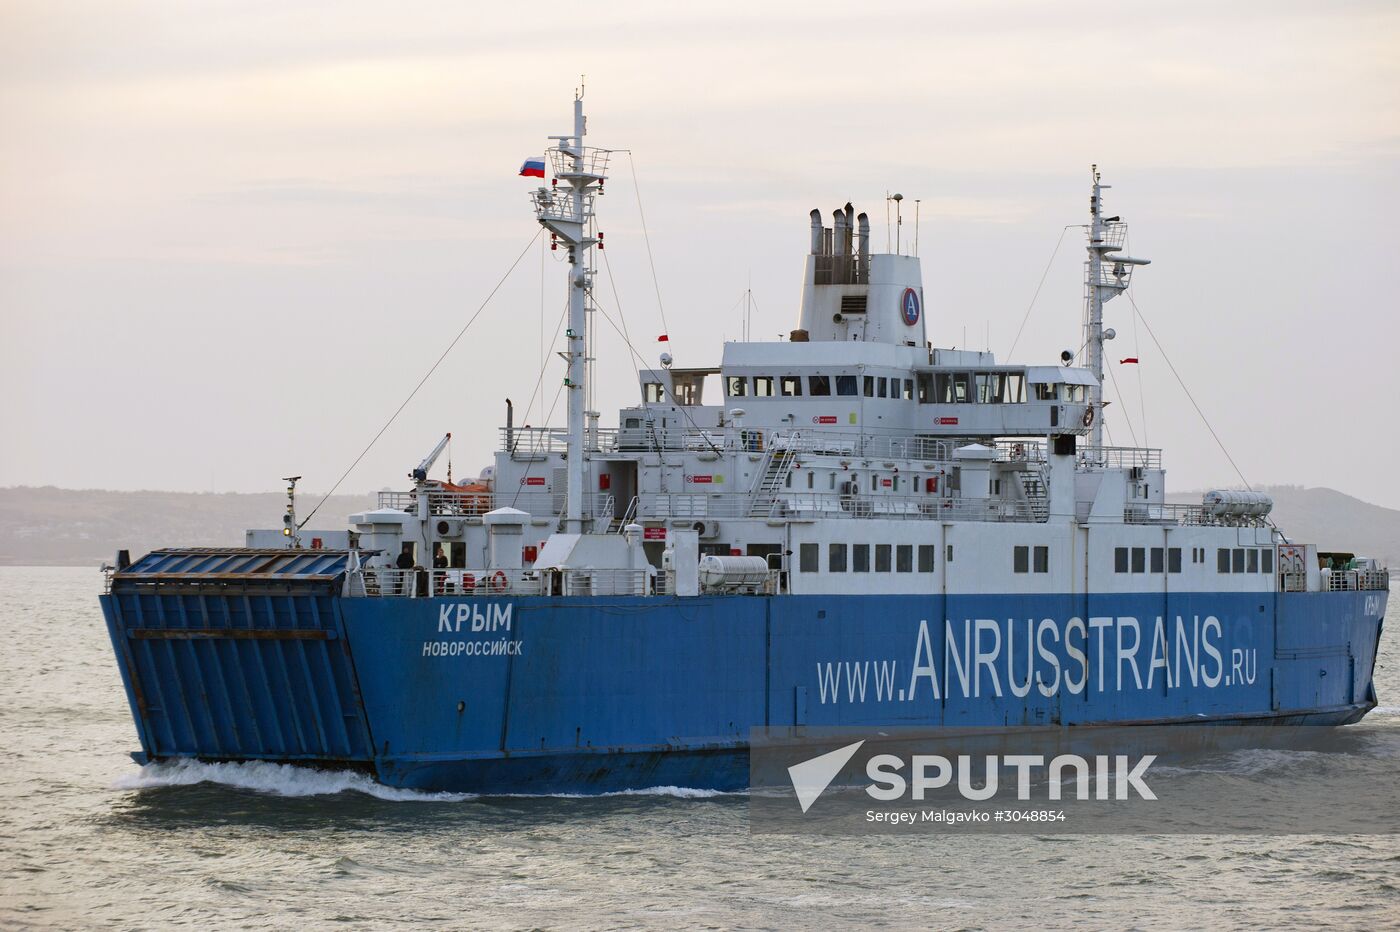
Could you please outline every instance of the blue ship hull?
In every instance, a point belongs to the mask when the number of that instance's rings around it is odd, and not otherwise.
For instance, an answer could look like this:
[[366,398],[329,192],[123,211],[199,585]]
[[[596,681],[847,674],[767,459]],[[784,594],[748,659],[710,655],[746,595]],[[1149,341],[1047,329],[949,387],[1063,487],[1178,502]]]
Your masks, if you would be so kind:
[[1385,601],[1385,592],[919,596],[914,595],[498,598],[345,598],[329,585],[260,590],[115,588],[102,602],[142,745],[138,759],[270,760],[362,768],[394,787],[491,793],[603,792],[665,785],[732,790],[748,785],[747,740],[752,728],[788,726],[965,726],[1196,722],[1350,723],[1375,705],[1372,676]]

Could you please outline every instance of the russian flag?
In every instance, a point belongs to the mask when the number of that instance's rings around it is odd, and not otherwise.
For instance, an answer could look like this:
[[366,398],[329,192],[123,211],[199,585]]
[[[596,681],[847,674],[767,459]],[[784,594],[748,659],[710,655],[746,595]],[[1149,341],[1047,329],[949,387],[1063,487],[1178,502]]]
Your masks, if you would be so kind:
[[543,156],[538,158],[529,158],[525,160],[518,174],[523,177],[537,177],[542,179],[545,177]]

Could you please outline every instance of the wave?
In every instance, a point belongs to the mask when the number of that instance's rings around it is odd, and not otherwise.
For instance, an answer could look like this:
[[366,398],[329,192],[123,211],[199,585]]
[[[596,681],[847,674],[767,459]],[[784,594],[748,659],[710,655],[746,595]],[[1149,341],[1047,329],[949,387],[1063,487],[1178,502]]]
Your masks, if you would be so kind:
[[134,790],[210,783],[285,797],[303,797],[356,792],[382,800],[398,802],[458,802],[475,798],[474,794],[419,791],[386,786],[361,773],[349,771],[332,771],[261,761],[212,763],[189,760],[149,763],[135,773],[123,775],[113,783],[113,789]]
[[[392,802],[458,802],[481,798],[483,794],[421,791],[387,786],[362,773],[350,771],[319,770],[314,768],[260,761],[213,763],[189,760],[149,763],[134,773],[122,775],[111,786],[117,790],[137,790],[208,783],[284,797],[305,797],[353,792]],[[732,794],[717,790],[672,786],[657,786],[595,794],[555,793],[491,794],[511,798],[546,798],[579,799],[634,796],[656,796],[680,799],[705,799]]]

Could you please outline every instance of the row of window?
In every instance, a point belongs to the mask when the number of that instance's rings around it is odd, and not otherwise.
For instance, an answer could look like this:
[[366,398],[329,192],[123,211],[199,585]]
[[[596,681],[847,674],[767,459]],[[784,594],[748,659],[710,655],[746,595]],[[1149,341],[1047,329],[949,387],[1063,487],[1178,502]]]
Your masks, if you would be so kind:
[[[918,573],[932,573],[935,569],[936,549],[934,545],[886,544],[857,544],[833,543],[827,545],[827,571],[834,573],[857,572],[898,573],[914,573],[916,564]],[[821,545],[816,543],[799,544],[799,571],[805,573],[820,572]],[[949,546],[949,560],[952,553]]]
[[[1114,554],[1115,573],[1161,573],[1165,570],[1169,573],[1180,573],[1182,569],[1182,548],[1169,548],[1117,547]],[[1269,548],[1220,548],[1217,552],[1217,570],[1221,573],[1273,573],[1273,550]],[[1192,547],[1191,558],[1194,564],[1206,563],[1206,548]]]
[[1120,547],[1115,549],[1115,573],[1148,573],[1148,565],[1150,557],[1150,572],[1155,573],[1178,573],[1182,572],[1182,548],[1166,548]]
[[1257,573],[1272,574],[1274,553],[1272,548],[1218,548],[1217,553],[1217,572],[1222,573]]
[[[839,396],[917,400],[921,403],[964,403],[1003,404],[1026,402],[1026,381],[1024,373],[977,372],[921,374],[915,379],[868,375],[758,376],[729,376],[724,379],[726,395],[732,397],[800,397],[805,394],[812,397]],[[1054,383],[1032,383],[1031,388],[1036,401],[1055,401],[1084,402],[1086,386]]]
[[1013,572],[1018,573],[1027,573],[1031,571],[1032,562],[1031,558],[1033,552],[1033,568],[1035,573],[1042,574],[1049,572],[1049,546],[1036,546],[1032,548],[1027,546],[1015,546],[1013,550]]

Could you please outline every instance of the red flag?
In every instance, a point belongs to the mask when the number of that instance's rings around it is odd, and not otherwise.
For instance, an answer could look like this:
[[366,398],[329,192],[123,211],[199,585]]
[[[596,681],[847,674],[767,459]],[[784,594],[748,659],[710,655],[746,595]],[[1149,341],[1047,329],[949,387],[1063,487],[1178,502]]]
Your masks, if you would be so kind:
[[1120,364],[1138,364],[1139,362],[1138,357],[1128,357],[1120,360]]
[[666,334],[662,334],[657,338],[657,342],[669,342],[669,336]]

